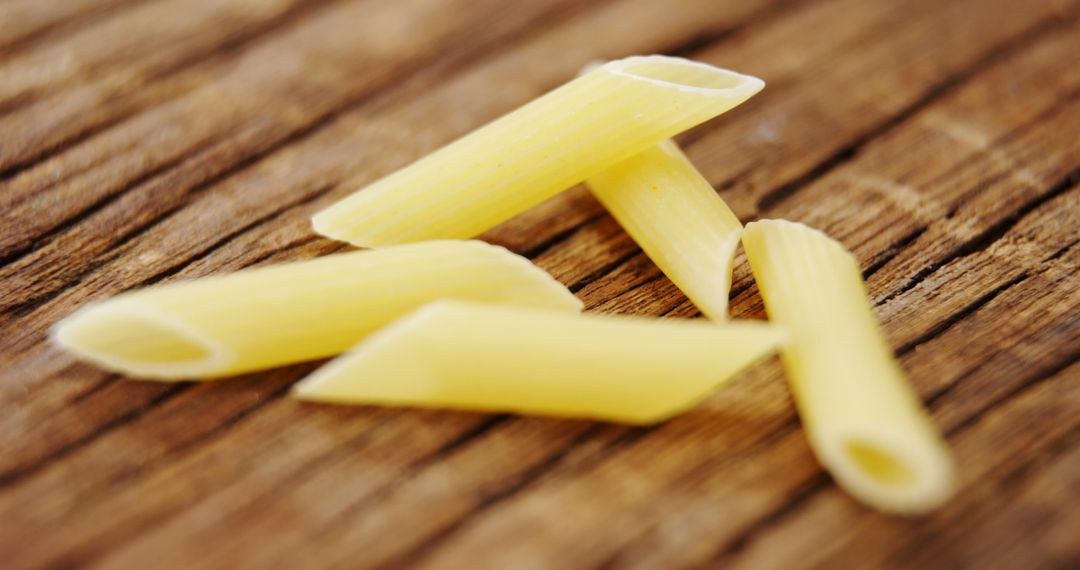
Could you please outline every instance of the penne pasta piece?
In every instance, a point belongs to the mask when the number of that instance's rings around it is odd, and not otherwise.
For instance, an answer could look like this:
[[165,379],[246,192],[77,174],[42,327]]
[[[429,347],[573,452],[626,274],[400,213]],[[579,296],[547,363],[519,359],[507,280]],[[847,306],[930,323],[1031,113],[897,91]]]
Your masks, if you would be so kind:
[[764,87],[760,79],[679,58],[660,56],[637,56],[606,63],[539,98],[348,197],[313,217],[316,232],[366,248],[439,238],[467,238],[475,236],[600,171],[671,136],[710,119],[740,104]]
[[76,355],[108,369],[137,376],[164,379],[225,376],[333,355],[345,350],[376,329],[435,299],[454,298],[521,304],[577,312],[582,304],[563,286],[527,260],[502,248],[475,241],[440,241],[369,251],[345,253],[124,293],[104,302],[88,305],[62,321],[52,332],[56,342]]
[[340,403],[385,404],[517,412],[576,417],[593,417],[635,423],[657,422],[692,406],[739,371],[773,351],[780,335],[768,323],[744,321],[720,325],[698,321],[600,315],[569,315],[533,308],[503,306],[461,301],[439,301],[421,309],[378,332],[346,354],[322,367],[294,388],[294,394],[302,399]]
[[734,256],[742,230],[742,224],[726,204],[673,141],[666,140],[589,178],[586,183],[599,200],[642,249],[709,319],[726,320]]
[[814,453],[842,487],[859,499],[882,510],[900,513],[921,513],[938,505],[950,495],[953,484],[953,469],[949,450],[908,383],[873,315],[857,260],[835,240],[802,224],[778,220],[766,220],[748,224],[743,235],[744,247],[771,321],[787,329],[791,340],[780,352]]

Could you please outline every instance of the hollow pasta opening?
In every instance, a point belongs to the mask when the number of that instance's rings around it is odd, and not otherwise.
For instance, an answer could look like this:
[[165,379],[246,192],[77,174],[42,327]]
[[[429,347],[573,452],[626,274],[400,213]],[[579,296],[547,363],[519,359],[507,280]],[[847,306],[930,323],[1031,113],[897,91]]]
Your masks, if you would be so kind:
[[76,328],[68,338],[82,348],[109,358],[121,360],[135,364],[147,364],[182,363],[200,361],[210,356],[211,352],[207,347],[168,325],[151,318],[135,315],[111,315],[99,318],[96,327],[92,330],[87,327]]
[[105,368],[137,376],[165,379],[176,379],[219,372],[232,360],[228,351],[197,331],[167,314],[146,307],[123,304],[119,306],[107,304],[85,308],[62,322],[53,330],[53,338],[60,345],[76,354]]
[[865,475],[881,484],[888,486],[906,486],[915,483],[917,479],[915,471],[908,466],[902,459],[874,444],[857,440],[853,440],[846,443],[844,451],[853,464],[862,471]]
[[756,78],[706,64],[673,57],[661,56],[637,56],[611,62],[605,65],[610,71],[637,79],[659,83],[669,87],[709,94],[751,95],[764,87],[764,82]]

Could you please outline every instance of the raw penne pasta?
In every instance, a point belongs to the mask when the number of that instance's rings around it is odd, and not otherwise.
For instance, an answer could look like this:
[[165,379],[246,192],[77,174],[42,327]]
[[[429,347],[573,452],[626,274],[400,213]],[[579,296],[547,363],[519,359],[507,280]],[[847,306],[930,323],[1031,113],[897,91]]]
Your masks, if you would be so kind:
[[743,226],[727,205],[673,141],[665,140],[589,178],[586,184],[612,215],[674,284],[710,319],[722,320],[726,319],[733,261]]
[[509,114],[359,191],[314,216],[313,223],[316,232],[360,246],[373,247],[438,238],[468,238],[480,233],[600,171],[667,138],[729,110],[759,91],[764,85],[760,79],[679,58],[660,56],[637,56],[605,63]]
[[53,331],[55,341],[77,355],[108,369],[142,377],[172,379],[225,376],[338,354],[356,344],[360,339],[393,320],[439,298],[453,298],[532,305],[578,313],[582,304],[563,286],[531,262],[502,248],[475,241],[439,241],[368,251],[346,253],[134,291],[83,308],[61,322]]
[[745,321],[719,325],[700,321],[595,315],[567,315],[541,309],[456,301],[438,301],[401,319],[320,369],[296,386],[293,393],[302,399],[341,403],[390,404],[600,418],[635,423],[655,422],[690,407],[734,374],[773,351],[780,335],[768,323]]
[[797,223],[773,219],[748,224],[743,234],[743,244],[771,322],[784,327],[791,337],[780,353],[813,450],[837,481],[857,498],[882,510],[901,513],[921,513],[942,503],[951,492],[953,481],[952,458],[937,429],[923,410],[886,341],[873,314],[857,260],[837,242],[821,232]]

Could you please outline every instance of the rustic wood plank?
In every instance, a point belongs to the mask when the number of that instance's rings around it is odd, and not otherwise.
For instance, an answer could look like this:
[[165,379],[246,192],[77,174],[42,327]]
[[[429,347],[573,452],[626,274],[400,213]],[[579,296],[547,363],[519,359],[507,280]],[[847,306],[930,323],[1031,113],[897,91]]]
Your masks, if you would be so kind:
[[[216,48],[265,24],[279,19],[300,5],[294,0],[242,0],[228,1],[190,0],[186,2],[171,0],[155,0],[136,6],[45,44],[38,48],[15,54],[0,65],[0,107],[7,107],[33,99],[43,93],[65,87],[80,79],[115,71],[121,74],[114,80],[138,82],[140,76],[154,73],[213,52]],[[7,170],[18,153],[25,152],[26,145],[17,140],[4,146],[4,153],[0,155],[0,170]]]
[[[120,150],[114,148],[112,153],[86,152],[69,154],[62,160],[52,162],[50,174],[44,179],[23,171],[34,165],[58,156],[80,143],[136,115],[149,107],[177,98],[199,87],[238,62],[238,54],[280,29],[293,26],[337,0],[318,0],[277,6],[283,10],[259,10],[241,26],[224,28],[208,43],[181,42],[170,46],[167,56],[145,61],[74,78],[72,83],[61,89],[39,93],[13,112],[0,118],[0,133],[6,142],[0,150],[0,180],[13,178],[22,172],[16,183],[8,184],[4,204],[23,199],[28,195],[100,165]],[[221,25],[222,21],[213,19],[203,22],[209,26]],[[153,20],[156,26],[167,25],[168,21]]]
[[[1034,564],[1065,568],[1075,565],[1078,557],[1075,542],[1075,530],[1079,524],[1076,509],[1062,508],[1062,504],[1075,505],[1078,500],[1080,465],[1080,448],[1075,429],[1071,435],[1041,451],[1027,464],[996,481],[988,477],[988,490],[978,499],[994,505],[994,510],[985,510],[981,520],[969,520],[950,528],[952,536],[926,536],[927,548],[908,549],[906,560],[895,557],[896,562],[914,568],[928,560],[945,565],[958,565],[1016,567]],[[1080,374],[1080,370],[1073,370],[1073,376]],[[1025,521],[1021,526],[1014,521]],[[956,542],[945,542],[951,538]]]
[[[198,83],[237,85],[257,79],[234,65],[264,57],[298,30],[332,62],[343,55],[342,38],[316,37],[317,11],[203,67],[147,81],[161,90],[124,108],[144,113],[83,139],[4,183],[28,196],[52,192],[48,205],[100,182],[113,187],[97,210],[57,212],[62,228],[12,257],[23,269],[4,274],[2,291],[22,296],[2,314],[0,401],[15,411],[0,418],[0,551],[16,553],[12,565],[146,566],[167,558],[175,565],[253,566],[321,561],[357,566],[503,562],[662,567],[725,563],[907,566],[1011,560],[1023,565],[1074,561],[1075,518],[1053,504],[1068,486],[1075,457],[1076,353],[1080,347],[1075,246],[1080,110],[1077,93],[1075,2],[1036,3],[1020,12],[1009,2],[818,2],[716,6],[623,0],[567,11],[522,5],[549,20],[514,19],[525,38],[501,21],[464,52],[426,59],[432,44],[387,55],[387,71],[372,85],[331,73],[314,84],[360,94],[268,126],[260,110],[187,141],[188,132],[144,150],[140,135],[198,115],[213,102]],[[676,51],[766,76],[771,88],[725,120],[685,136],[691,156],[744,217],[785,216],[827,228],[857,252],[893,344],[968,468],[957,500],[929,520],[926,528],[866,512],[833,486],[808,454],[776,363],[760,367],[695,411],[655,428],[630,429],[600,424],[469,414],[308,406],[279,397],[312,363],[225,383],[177,387],[120,382],[56,354],[40,343],[46,326],[85,300],[137,285],[325,253],[341,247],[311,236],[306,216],[335,198],[556,84],[589,59],[637,51]],[[600,310],[686,316],[697,313],[580,188],[492,231],[485,237],[531,255]],[[763,312],[744,266],[736,274],[735,314],[760,317]],[[1010,534],[1039,540],[1040,549],[1019,552],[1005,539],[979,551],[980,538]],[[484,27],[482,19],[444,27],[447,45]],[[1060,525],[1039,536],[1016,525],[1032,513]],[[603,22],[643,33],[596,36]],[[133,222],[127,216],[155,206],[160,193],[172,202]],[[995,508],[1006,514],[992,524],[977,520]],[[309,93],[301,101],[321,106],[325,93]],[[400,85],[387,86],[413,68],[420,71]],[[447,14],[417,1],[417,13]],[[71,84],[92,85],[95,77],[78,75]],[[272,80],[283,91],[303,83]],[[69,182],[49,183],[50,171]]]
[[[459,453],[444,453],[438,461],[404,473],[380,486],[369,487],[359,501],[355,491],[342,493],[347,499],[337,503],[339,508],[313,511],[305,506],[311,500],[324,501],[326,488],[345,473],[370,476],[370,464],[365,461],[344,459],[335,463],[335,473],[319,473],[297,482],[286,503],[279,504],[277,513],[293,510],[304,515],[308,522],[303,529],[283,528],[281,518],[261,516],[258,502],[230,512],[235,522],[249,521],[235,539],[252,545],[270,532],[289,544],[253,555],[247,549],[226,548],[212,558],[183,547],[165,546],[167,551],[184,559],[221,562],[254,567],[281,561],[281,553],[332,535],[346,534],[359,541],[354,549],[340,550],[324,557],[322,562],[330,566],[356,565],[356,552],[364,552],[363,566],[378,567],[399,550],[401,543],[436,532],[470,513],[477,502],[492,501],[531,480],[532,474],[561,459],[577,442],[590,441],[602,434],[612,438],[618,431],[606,426],[584,422],[556,422],[534,418],[507,424],[506,429],[487,429],[469,440]],[[125,567],[137,566],[161,551],[160,540],[147,539],[104,560],[103,566]],[[190,512],[217,518],[220,512],[220,504],[204,503]],[[430,516],[417,519],[415,513],[433,503],[443,505],[438,511],[430,511]],[[386,515],[374,517],[366,515],[370,504],[377,504]],[[487,461],[491,469],[479,472],[470,467],[477,461]],[[388,528],[394,528],[408,536],[399,538],[385,534]],[[198,533],[204,537],[213,532],[211,527],[203,527]],[[161,530],[167,534],[170,525]]]

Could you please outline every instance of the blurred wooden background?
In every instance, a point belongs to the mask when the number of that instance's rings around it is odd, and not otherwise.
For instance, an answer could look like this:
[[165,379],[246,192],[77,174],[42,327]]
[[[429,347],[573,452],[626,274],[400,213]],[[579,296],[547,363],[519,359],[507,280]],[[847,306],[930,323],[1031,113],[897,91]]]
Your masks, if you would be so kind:
[[[1061,568],[1080,565],[1080,247],[1080,29],[1077,0],[742,1],[648,0],[4,0],[0,4],[0,562],[5,569],[50,567],[177,568],[665,568]],[[691,157],[744,220],[783,216],[823,228],[857,252],[891,343],[958,456],[961,489],[945,509],[918,520],[892,518],[861,508],[836,487],[811,457],[775,360],[745,375],[691,412],[653,428],[450,412],[316,406],[283,397],[289,386],[317,362],[213,384],[163,384],[123,380],[72,361],[44,342],[48,326],[80,305],[127,288],[324,254],[342,248],[311,233],[309,215],[371,180],[566,81],[587,61],[637,53],[678,54],[762,76],[769,87],[746,105],[680,138]],[[484,236],[525,254],[566,283],[595,311],[688,317],[698,314],[580,187]],[[733,292],[734,316],[765,316],[741,255]]]

